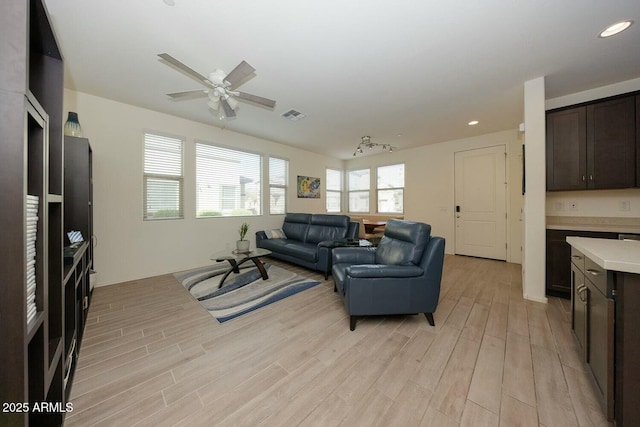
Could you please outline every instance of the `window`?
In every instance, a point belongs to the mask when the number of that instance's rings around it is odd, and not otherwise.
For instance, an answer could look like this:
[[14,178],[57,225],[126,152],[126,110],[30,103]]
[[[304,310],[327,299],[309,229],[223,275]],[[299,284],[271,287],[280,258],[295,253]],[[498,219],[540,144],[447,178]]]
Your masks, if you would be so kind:
[[269,181],[270,199],[269,203],[270,214],[286,214],[286,209],[287,190],[288,182],[288,161],[283,159],[269,157]]
[[370,169],[363,169],[361,170],[348,171],[348,184],[349,206],[349,212],[369,212],[369,200],[370,178]]
[[326,212],[341,212],[342,185],[342,171],[338,170],[328,169],[326,171]]
[[203,142],[196,142],[196,217],[233,216],[249,216],[261,214],[261,155],[220,147]]
[[378,213],[403,213],[404,170],[404,164],[397,164],[377,168],[377,197]]
[[183,219],[183,149],[184,141],[180,139],[145,133],[144,138],[144,161],[143,194],[144,212],[143,216],[145,220],[166,219]]

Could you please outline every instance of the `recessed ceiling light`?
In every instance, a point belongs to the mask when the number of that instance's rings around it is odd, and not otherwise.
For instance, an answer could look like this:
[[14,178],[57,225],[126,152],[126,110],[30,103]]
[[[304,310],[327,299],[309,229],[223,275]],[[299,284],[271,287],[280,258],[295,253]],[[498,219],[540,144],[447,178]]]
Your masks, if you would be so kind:
[[625,20],[611,25],[602,31],[599,35],[600,38],[604,38],[612,36],[620,33],[628,28],[632,25],[634,21],[630,20]]
[[472,126],[475,125],[476,125],[480,122],[476,120],[471,120],[473,121],[468,122],[468,125]]

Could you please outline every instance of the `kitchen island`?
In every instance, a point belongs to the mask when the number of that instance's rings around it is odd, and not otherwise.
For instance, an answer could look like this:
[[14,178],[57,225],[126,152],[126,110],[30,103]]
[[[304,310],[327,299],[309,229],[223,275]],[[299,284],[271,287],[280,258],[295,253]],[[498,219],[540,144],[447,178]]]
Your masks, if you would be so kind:
[[640,317],[637,312],[640,307],[640,241],[630,241],[577,237],[566,237],[571,249],[571,285],[572,329],[585,363],[593,375],[595,385],[608,418],[615,421],[617,426],[640,426],[640,398],[637,392],[640,388],[640,369],[637,364],[640,359]]

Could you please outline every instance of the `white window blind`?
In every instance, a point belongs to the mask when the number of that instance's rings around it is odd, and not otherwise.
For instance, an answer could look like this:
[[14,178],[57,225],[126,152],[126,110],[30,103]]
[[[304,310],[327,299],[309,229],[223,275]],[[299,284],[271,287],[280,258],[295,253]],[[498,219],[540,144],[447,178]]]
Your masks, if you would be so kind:
[[220,147],[203,142],[196,142],[196,217],[233,216],[252,216],[261,214],[261,156],[257,154]]
[[176,219],[183,218],[183,149],[184,141],[181,139],[146,133],[144,137],[144,168],[143,187],[144,219],[148,220],[163,219]]
[[370,179],[370,169],[364,169],[360,170],[348,171],[348,184],[349,206],[349,212],[369,212],[369,201]]
[[326,211],[332,213],[341,211],[342,187],[342,170],[326,169]]
[[378,213],[403,213],[404,170],[404,164],[397,164],[377,168],[377,197]]
[[269,195],[270,199],[269,203],[270,214],[286,214],[286,206],[288,183],[288,161],[283,159],[273,157],[269,157]]

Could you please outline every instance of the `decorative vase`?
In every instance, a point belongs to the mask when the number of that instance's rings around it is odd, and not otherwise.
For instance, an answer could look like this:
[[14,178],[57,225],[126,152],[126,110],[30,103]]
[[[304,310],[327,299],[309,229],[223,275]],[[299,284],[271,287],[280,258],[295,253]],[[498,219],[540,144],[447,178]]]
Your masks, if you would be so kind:
[[81,127],[78,120],[78,116],[76,112],[69,112],[67,120],[64,126],[64,135],[77,137],[81,137],[83,136]]
[[249,240],[238,240],[236,243],[237,251],[240,252],[249,252],[250,242]]

